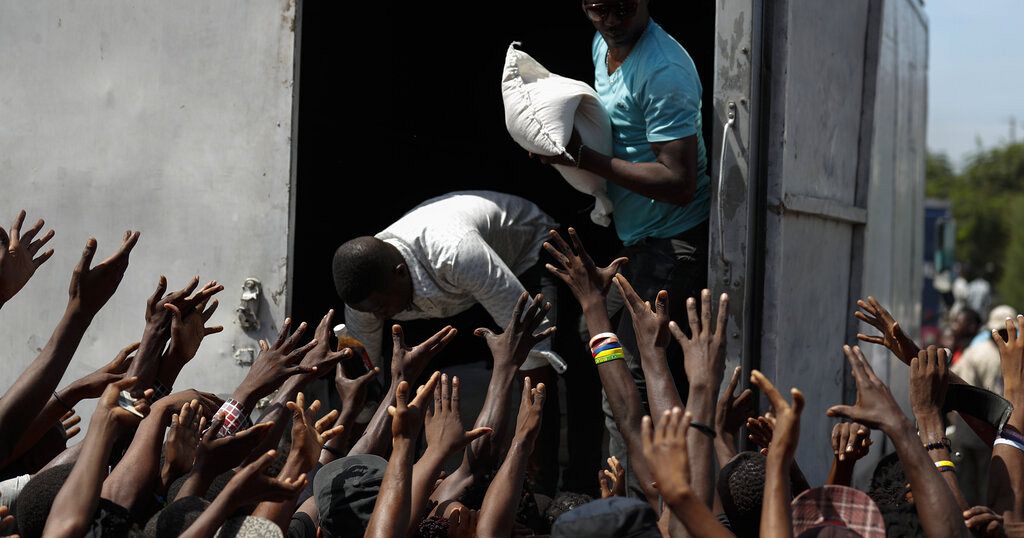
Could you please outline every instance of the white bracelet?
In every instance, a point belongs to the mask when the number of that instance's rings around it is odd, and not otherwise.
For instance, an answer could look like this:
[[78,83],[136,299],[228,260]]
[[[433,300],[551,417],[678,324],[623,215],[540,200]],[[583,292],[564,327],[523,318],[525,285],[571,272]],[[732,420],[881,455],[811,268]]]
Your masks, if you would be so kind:
[[596,335],[590,339],[589,343],[589,347],[593,348],[594,342],[598,341],[598,340],[611,337],[617,339],[617,334],[610,332],[601,333]]
[[1005,445],[1013,447],[1020,451],[1024,452],[1024,445],[1018,442],[1013,440],[1000,437],[995,440],[993,446],[998,445]]

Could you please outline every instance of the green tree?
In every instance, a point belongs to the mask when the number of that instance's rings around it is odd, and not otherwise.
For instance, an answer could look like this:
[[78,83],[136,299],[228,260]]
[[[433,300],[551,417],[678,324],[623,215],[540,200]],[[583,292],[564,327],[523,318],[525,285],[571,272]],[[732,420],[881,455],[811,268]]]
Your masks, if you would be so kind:
[[1024,307],[1024,187],[1024,144],[1010,144],[988,150],[980,151],[970,158],[962,172],[956,174],[945,155],[929,154],[926,158],[926,194],[930,197],[950,200],[957,225],[956,256],[968,273],[968,277],[981,276],[994,283],[1000,301],[1015,305],[1019,308]]

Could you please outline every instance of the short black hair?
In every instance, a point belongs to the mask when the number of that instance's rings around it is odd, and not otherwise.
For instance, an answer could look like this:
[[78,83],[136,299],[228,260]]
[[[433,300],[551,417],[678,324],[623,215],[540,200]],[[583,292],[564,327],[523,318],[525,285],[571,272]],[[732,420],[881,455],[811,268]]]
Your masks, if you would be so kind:
[[867,493],[878,506],[886,525],[886,532],[888,536],[921,536],[923,532],[914,503],[907,500],[908,482],[898,455],[894,452],[882,458],[877,464],[872,476],[870,487]]
[[758,536],[762,509],[765,474],[765,457],[759,452],[745,451],[739,453],[720,469],[717,486],[724,513],[728,517],[731,528],[737,537]]
[[553,525],[555,521],[563,514],[593,501],[593,497],[588,495],[574,492],[564,491],[557,494],[545,511],[545,517],[547,518],[549,525]]
[[350,305],[365,300],[372,292],[386,289],[389,276],[394,266],[394,258],[386,243],[372,236],[361,236],[346,242],[335,251],[332,264],[333,276],[337,293],[343,302]]
[[152,516],[145,526],[144,535],[148,538],[153,538],[165,536],[179,536],[195,522],[210,505],[210,501],[198,496],[188,496],[176,500]]
[[20,535],[24,538],[32,538],[41,537],[54,500],[70,474],[74,466],[74,461],[54,466],[35,475],[25,486],[20,493],[15,504],[14,515],[16,519]]
[[447,538],[449,533],[449,522],[445,517],[431,516],[422,520],[418,528],[417,538]]

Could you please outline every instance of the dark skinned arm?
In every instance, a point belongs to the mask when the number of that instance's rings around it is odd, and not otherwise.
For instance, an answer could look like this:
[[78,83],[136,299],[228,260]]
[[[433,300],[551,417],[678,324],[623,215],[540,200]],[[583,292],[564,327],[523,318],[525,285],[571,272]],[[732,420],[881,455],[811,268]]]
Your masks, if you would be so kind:
[[[650,143],[651,148],[656,157],[655,162],[636,163],[605,155],[587,146],[580,151],[581,142],[578,134],[575,130],[566,148],[572,159],[579,159],[579,167],[592,172],[624,188],[652,199],[682,206],[692,201],[696,191],[698,134],[670,141]],[[564,154],[560,156],[544,158],[545,162],[570,166],[577,165]]]
[[[946,395],[950,373],[947,366],[945,350],[939,350],[934,346],[929,346],[927,350],[921,350],[918,356],[912,360],[910,367],[910,399],[913,412],[916,419],[921,444],[939,444],[945,436],[945,427],[941,411]],[[969,507],[961,492],[955,472],[947,471],[941,473],[954,496],[961,511]],[[949,448],[944,447],[926,451],[933,462],[952,460]]]
[[843,346],[858,388],[856,405],[837,405],[828,409],[827,416],[848,418],[872,428],[880,429],[892,440],[914,495],[914,501],[925,536],[931,538],[960,536],[965,537],[970,536],[955,498],[921,443],[913,425],[903,413],[888,388],[875,374],[858,347]]
[[545,400],[545,387],[542,382],[534,388],[529,378],[526,378],[514,437],[505,459],[487,490],[482,504],[476,530],[478,536],[494,536],[507,535],[514,525],[516,512],[518,508],[526,473],[526,468],[541,426],[542,411]]
[[[137,380],[133,378],[128,378],[111,385],[105,390],[94,414],[81,453],[70,474],[54,500],[43,534],[47,537],[82,537],[87,531],[99,504],[101,489],[112,449],[120,430],[133,428],[139,423],[140,417],[118,405],[118,397],[121,391],[133,385]],[[148,413],[148,402],[144,398],[137,401],[134,407],[142,416]],[[153,395],[151,389],[146,396]]]
[[[279,477],[290,479],[296,479],[300,476],[314,477],[308,474],[316,467],[323,444],[340,433],[342,426],[332,426],[338,412],[333,410],[317,421],[316,416],[320,408],[319,400],[312,402],[306,409],[304,395],[300,392],[294,401],[287,402],[287,408],[291,411],[292,433],[292,446]],[[265,518],[276,523],[286,534],[291,515],[295,512],[297,497],[291,497],[282,501],[265,501],[260,503],[253,512],[254,516]]]
[[[669,322],[669,329],[684,350],[684,367],[690,386],[686,409],[691,415],[693,421],[710,427],[714,425],[718,392],[724,375],[725,359],[725,333],[728,309],[728,295],[724,293],[720,296],[716,326],[712,332],[711,292],[705,288],[701,294],[699,312],[695,298],[688,298],[686,304],[690,333],[689,337],[673,322]],[[688,446],[692,456],[690,460],[693,488],[699,497],[709,506],[713,504],[715,480],[713,457],[714,442],[712,438],[696,428],[691,428],[688,433]]]
[[512,396],[518,372],[533,347],[553,334],[557,328],[549,327],[534,335],[550,307],[541,294],[536,295],[528,307],[529,294],[524,291],[516,302],[505,330],[499,335],[486,328],[477,328],[474,334],[485,339],[493,357],[493,368],[484,403],[475,423],[474,429],[487,428],[494,433],[471,442],[460,467],[442,482],[432,495],[433,499],[440,501],[460,498],[462,493],[497,467],[501,457],[507,451],[513,436],[508,424]]
[[380,372],[380,368],[376,367],[359,377],[354,379],[348,378],[344,371],[343,365],[339,363],[335,368],[335,385],[341,400],[341,408],[334,426],[343,428],[340,433],[326,442],[320,456],[320,463],[324,465],[347,453],[349,449],[355,422],[366,401],[367,391],[370,384]]
[[687,431],[691,422],[691,416],[683,413],[680,407],[661,413],[657,426],[649,415],[643,418],[642,429],[644,458],[658,483],[658,490],[668,506],[675,520],[680,522],[691,536],[718,538],[727,538],[732,536],[714,517],[702,499],[697,496],[690,483],[690,468],[687,441]]
[[[560,268],[549,264],[545,267],[568,286],[581,306],[590,336],[612,331],[605,300],[608,289],[620,266],[627,262],[626,258],[618,258],[606,267],[598,268],[585,250],[574,229],[570,227],[568,231],[573,247],[569,246],[554,230],[548,235],[557,247],[545,242],[544,247],[560,264]],[[627,445],[627,451],[634,456],[630,460],[632,468],[649,501],[656,504],[657,492],[651,488],[651,473],[644,459],[638,456],[643,453],[640,426],[644,414],[636,384],[623,360],[612,360],[596,366],[610,406],[613,417]]]
[[159,483],[160,459],[165,430],[171,421],[171,416],[185,405],[189,405],[191,413],[204,409],[211,413],[220,406],[221,402],[214,396],[190,390],[168,396],[155,403],[149,416],[142,421],[129,447],[120,461],[103,483],[102,497],[128,509],[138,515],[146,508],[143,502],[150,499],[153,491],[157,490]]
[[833,429],[831,440],[834,453],[833,463],[826,481],[826,485],[834,485],[851,486],[855,462],[867,455],[872,442],[870,436],[870,430],[866,427],[855,422],[845,422],[836,424]]
[[374,454],[385,458],[390,446],[391,418],[388,409],[396,404],[395,388],[403,381],[414,383],[433,357],[443,349],[458,333],[452,326],[446,326],[419,345],[408,347],[405,343],[401,325],[392,325],[393,346],[391,384],[392,389],[385,392],[385,396],[369,422],[363,434],[350,451],[349,455],[362,454]]
[[398,382],[395,392],[396,405],[389,410],[392,417],[391,426],[393,441],[393,451],[387,465],[375,506],[365,534],[369,538],[387,538],[407,536],[411,524],[413,463],[415,459],[415,444],[423,426],[425,407],[434,393],[434,389],[440,378],[440,374],[435,372],[410,403],[409,398],[411,390],[409,383],[405,381]]
[[451,379],[444,373],[434,390],[434,408],[426,410],[425,429],[427,449],[413,467],[411,514],[413,521],[417,521],[423,517],[434,485],[441,472],[443,464],[448,457],[462,450],[475,439],[493,432],[490,428],[482,427],[465,432],[459,406],[460,400],[460,382],[457,376]]
[[797,389],[791,389],[792,405],[785,399],[768,379],[758,370],[752,372],[751,381],[761,389],[777,413],[777,419],[773,443],[766,460],[764,496],[760,526],[761,536],[780,537],[793,535],[790,504],[792,488],[789,479],[794,456],[799,438],[800,418],[804,404],[803,394]]
[[[1014,447],[1003,444],[997,444],[993,446],[989,477],[988,504],[996,513],[1004,516],[1009,515],[1011,520],[1018,521],[1024,519],[1024,453]],[[1024,339],[1017,334],[1018,326],[1024,329],[1024,316],[1018,315],[1016,321],[1006,320],[1007,338],[1005,342],[998,331],[993,331],[993,337],[999,349],[1004,385],[1004,397],[1013,404],[1013,409],[1004,429],[1016,432],[1019,436],[1024,430]]]
[[251,463],[240,469],[202,514],[181,536],[189,538],[212,538],[227,518],[240,508],[264,501],[283,501],[295,498],[308,483],[304,474],[296,478],[276,478],[265,475],[265,470],[273,460],[277,452],[269,451]]
[[95,267],[90,266],[97,248],[96,239],[89,239],[80,260],[73,273],[69,290],[69,301],[63,316],[42,351],[22,373],[0,400],[0,431],[5,432],[0,441],[0,462],[9,463],[19,441],[51,397],[94,317],[115,292],[127,268],[129,256],[139,237],[139,232],[126,232],[122,245],[116,253]]

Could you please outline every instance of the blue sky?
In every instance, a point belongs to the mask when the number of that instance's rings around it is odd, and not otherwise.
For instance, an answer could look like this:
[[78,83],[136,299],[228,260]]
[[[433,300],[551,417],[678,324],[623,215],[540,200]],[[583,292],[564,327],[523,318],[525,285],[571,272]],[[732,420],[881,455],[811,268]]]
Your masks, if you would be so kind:
[[976,150],[979,138],[984,149],[1007,142],[1010,135],[1010,116],[1017,118],[1017,141],[1024,141],[1024,51],[1021,46],[1024,39],[1024,0],[927,0],[925,5],[929,20],[930,41],[928,143],[929,149],[947,154],[956,165],[962,164],[963,158]]

